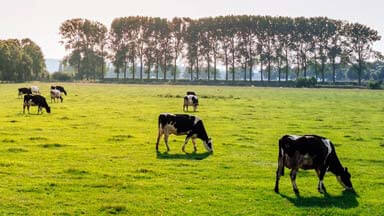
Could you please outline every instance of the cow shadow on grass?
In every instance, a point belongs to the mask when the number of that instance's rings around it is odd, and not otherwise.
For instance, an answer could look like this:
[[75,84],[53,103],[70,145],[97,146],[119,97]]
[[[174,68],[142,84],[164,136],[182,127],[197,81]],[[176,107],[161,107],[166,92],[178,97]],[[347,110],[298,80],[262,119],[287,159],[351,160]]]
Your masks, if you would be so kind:
[[282,194],[280,194],[280,196],[286,199],[298,207],[303,207],[307,208],[310,207],[331,208],[335,207],[336,208],[346,209],[353,208],[357,207],[359,204],[358,200],[356,198],[360,196],[354,192],[344,190],[341,195],[333,196],[325,193],[323,197],[302,197],[299,195],[292,197]]
[[174,154],[170,154],[167,152],[161,153],[163,152],[157,152],[157,158],[160,159],[169,159],[194,160],[202,160],[210,156],[212,153],[207,152],[203,153],[184,153],[180,154],[178,153]]

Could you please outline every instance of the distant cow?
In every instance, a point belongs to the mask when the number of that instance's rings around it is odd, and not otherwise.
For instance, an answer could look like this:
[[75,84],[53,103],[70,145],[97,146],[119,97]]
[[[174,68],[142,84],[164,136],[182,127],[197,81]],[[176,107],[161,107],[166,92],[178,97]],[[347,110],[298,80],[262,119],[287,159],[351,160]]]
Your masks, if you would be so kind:
[[193,106],[194,110],[195,113],[199,104],[197,96],[193,95],[187,95],[184,97],[183,110],[184,111],[188,111],[188,106]]
[[19,97],[26,94],[32,94],[31,88],[19,88],[18,91],[18,97]]
[[347,168],[342,166],[337,156],[334,146],[330,140],[321,136],[313,135],[298,136],[290,135],[284,135],[279,141],[279,145],[278,166],[276,176],[275,192],[279,193],[279,182],[280,176],[284,175],[284,167],[291,169],[290,176],[294,192],[298,195],[299,191],[295,179],[299,168],[307,170],[308,169],[315,169],[319,179],[318,190],[321,194],[327,192],[323,183],[323,179],[327,171],[329,171],[336,175],[337,179],[342,186],[347,189],[353,189],[351,181],[351,176]]
[[50,91],[51,99],[51,104],[53,99],[56,103],[56,99],[60,99],[62,103],[63,101],[63,97],[61,96],[61,92],[59,90],[55,89],[51,89]]
[[31,86],[31,90],[32,94],[40,95],[39,87],[37,86]]
[[23,113],[25,113],[25,108],[27,107],[29,113],[30,106],[38,106],[38,115],[41,111],[42,114],[42,108],[45,108],[48,114],[49,112],[50,114],[50,108],[47,103],[45,98],[43,96],[37,95],[25,95],[24,98],[23,109]]
[[196,97],[196,93],[193,91],[187,91],[186,95],[195,95]]
[[64,88],[65,87],[59,86],[51,86],[51,89],[56,89],[65,94],[66,96],[67,94],[67,93]]
[[170,149],[168,143],[168,138],[170,134],[181,135],[187,135],[183,146],[182,147],[182,151],[185,152],[185,146],[191,138],[194,146],[194,151],[197,151],[195,139],[198,138],[202,140],[207,151],[212,152],[213,151],[212,140],[208,136],[206,131],[202,120],[197,117],[184,114],[171,114],[165,113],[159,115],[158,120],[158,135],[156,145],[156,151],[158,151],[158,147],[161,136],[164,135],[164,140],[168,152]]

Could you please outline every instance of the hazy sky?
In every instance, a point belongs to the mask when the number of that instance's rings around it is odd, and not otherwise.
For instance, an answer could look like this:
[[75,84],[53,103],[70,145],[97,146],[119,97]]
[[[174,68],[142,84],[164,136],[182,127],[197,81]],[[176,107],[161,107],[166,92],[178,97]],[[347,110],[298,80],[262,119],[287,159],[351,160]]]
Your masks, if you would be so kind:
[[[383,13],[384,5],[383,0],[294,0],[200,0],[111,0],[107,1],[95,0],[6,0],[1,3],[0,14],[0,39],[17,38],[30,38],[40,45],[46,58],[61,58],[66,54],[65,50],[59,43],[60,37],[58,33],[60,24],[67,19],[76,18],[86,18],[102,22],[109,27],[114,17],[142,15],[172,18],[176,16],[185,16],[194,18],[221,15],[239,14],[253,15],[292,16],[290,17],[303,16],[307,17],[314,16],[326,16],[330,18],[339,19],[365,24],[379,31],[380,36],[384,36],[384,17]],[[384,52],[384,38],[374,46],[378,50]]]

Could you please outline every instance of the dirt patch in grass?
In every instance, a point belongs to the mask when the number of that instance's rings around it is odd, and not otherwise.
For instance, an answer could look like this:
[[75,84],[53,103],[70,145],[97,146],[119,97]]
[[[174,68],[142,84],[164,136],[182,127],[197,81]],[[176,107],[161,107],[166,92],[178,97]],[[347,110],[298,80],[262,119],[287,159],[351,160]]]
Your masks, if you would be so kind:
[[100,208],[100,211],[105,212],[109,214],[118,214],[126,212],[126,207],[122,205],[118,205],[116,204],[114,205],[106,205]]
[[352,137],[351,140],[354,141],[364,141],[364,138],[360,137]]
[[116,142],[125,141],[126,139],[133,138],[133,136],[131,135],[115,135],[117,136],[112,136],[112,137],[108,139],[108,141],[112,141]]
[[13,153],[28,152],[28,150],[21,148],[8,148],[8,150],[6,151]]
[[2,140],[3,143],[13,143],[16,141],[12,139],[6,139],[8,138]]
[[55,143],[53,144],[45,144],[39,145],[43,148],[59,148],[67,146],[67,145]]
[[29,140],[34,141],[38,141],[49,140],[47,138],[43,137],[30,137]]
[[66,170],[65,169],[65,173],[73,175],[85,175],[89,174],[89,172],[84,170],[80,170],[71,168]]
[[19,122],[16,120],[11,120],[8,122],[13,123]]

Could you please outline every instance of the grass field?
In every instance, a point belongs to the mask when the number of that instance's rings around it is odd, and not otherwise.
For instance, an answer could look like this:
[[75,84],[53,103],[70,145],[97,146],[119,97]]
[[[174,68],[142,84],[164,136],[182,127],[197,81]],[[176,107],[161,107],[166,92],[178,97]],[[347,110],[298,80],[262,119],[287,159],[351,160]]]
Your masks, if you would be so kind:
[[[17,88],[32,84],[0,84],[0,215],[12,214],[19,215],[101,215],[106,214],[152,215],[384,215],[384,91],[229,87],[129,85],[77,84],[63,84],[69,92],[62,103],[50,103],[52,114],[36,115],[37,107],[31,107],[31,114],[22,114],[22,100],[17,98]],[[287,172],[280,182],[280,195],[273,192],[278,151],[277,142],[283,134],[318,134],[329,138],[333,141],[342,164],[349,169],[357,196],[345,192],[331,173],[327,173],[324,183],[329,194],[325,196],[317,192],[317,178],[314,171],[299,171],[297,182],[302,197],[295,197]],[[163,139],[160,145],[160,153],[156,155],[155,146],[158,114],[163,112],[182,113],[182,97],[187,90],[195,90],[200,96],[200,108],[196,114],[203,120],[209,135],[213,138],[214,155],[206,154],[202,142],[198,141],[198,153],[185,155],[181,150],[184,137],[170,136],[170,152],[166,154]],[[40,86],[43,95],[48,97],[49,83],[33,83]],[[187,147],[187,152],[192,152],[193,148],[191,142]]]

